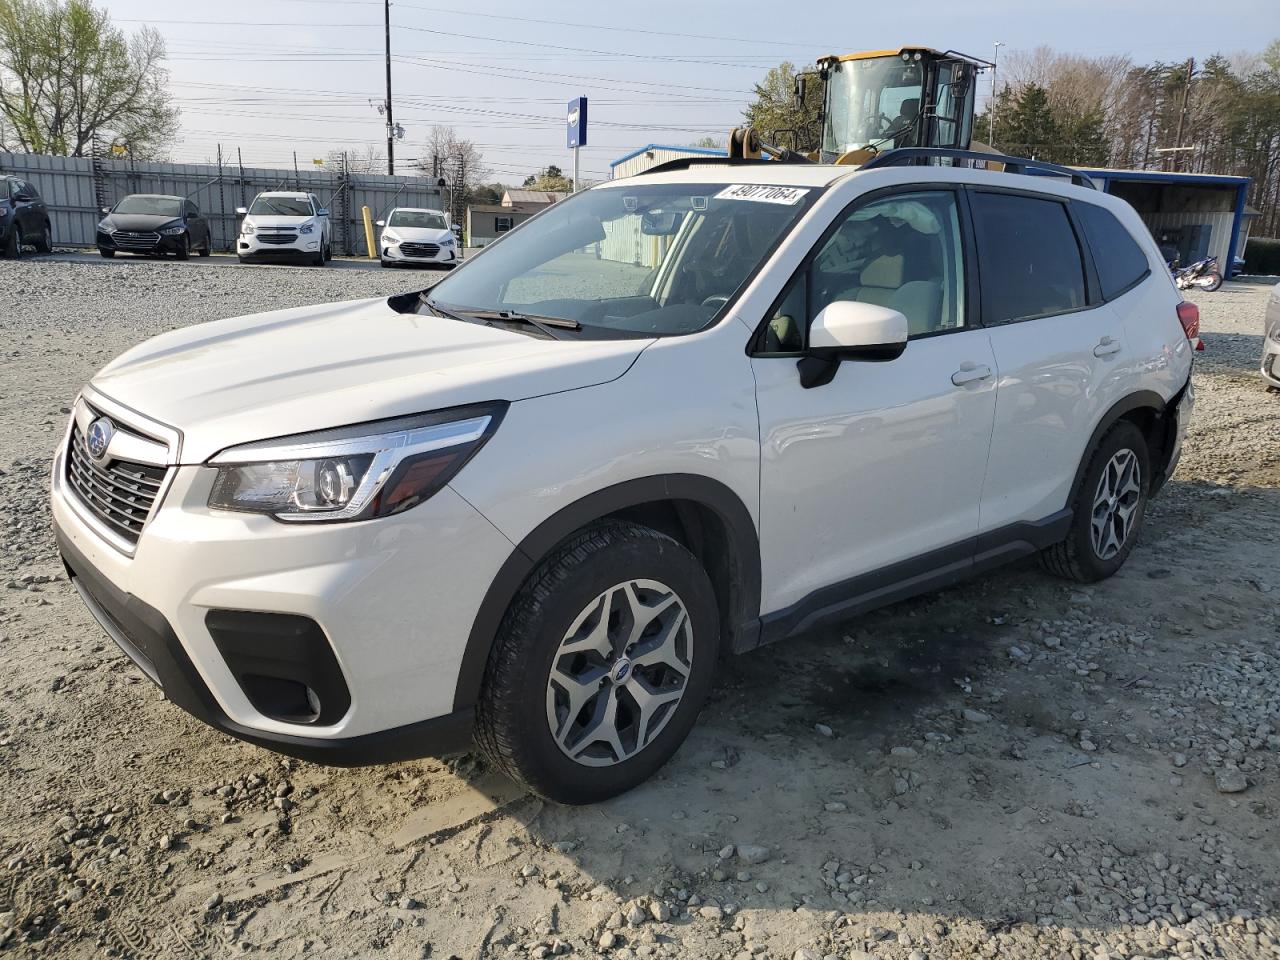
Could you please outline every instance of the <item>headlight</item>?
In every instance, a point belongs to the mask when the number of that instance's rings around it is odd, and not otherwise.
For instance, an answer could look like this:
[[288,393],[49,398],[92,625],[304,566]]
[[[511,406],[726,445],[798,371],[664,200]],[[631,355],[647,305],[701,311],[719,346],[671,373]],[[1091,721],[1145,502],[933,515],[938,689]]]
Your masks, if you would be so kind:
[[[97,227],[99,231],[109,235],[116,232],[116,228],[106,220],[101,220]],[[0,210],[0,214],[2,214],[3,210]]]
[[442,247],[450,247],[454,245],[455,241],[453,237],[449,237],[441,240],[438,244]]
[[268,514],[281,521],[349,521],[388,516],[408,510],[437,493],[493,434],[505,411],[506,403],[493,403],[264,441],[232,448],[215,456],[209,464],[218,468],[208,502],[210,508]]
[[381,236],[382,241],[384,244],[389,243],[397,243],[401,242],[400,238],[395,234],[384,231]]
[[315,225],[313,221],[308,221],[300,226],[299,231],[300,235],[308,235],[313,233]]
[[242,222],[241,229],[241,234],[247,236],[253,235],[256,231],[253,223],[246,219]]
[[177,236],[186,232],[186,227],[180,224],[162,228],[159,232],[163,235],[168,236]]

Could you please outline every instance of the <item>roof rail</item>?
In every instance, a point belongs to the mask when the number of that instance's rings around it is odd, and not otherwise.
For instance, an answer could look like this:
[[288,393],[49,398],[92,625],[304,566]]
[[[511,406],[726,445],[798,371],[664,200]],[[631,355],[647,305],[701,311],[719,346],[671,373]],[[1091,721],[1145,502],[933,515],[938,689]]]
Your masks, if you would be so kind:
[[860,169],[864,170],[881,167],[916,165],[933,158],[946,158],[970,161],[970,166],[977,162],[1003,164],[1007,172],[1018,174],[1038,173],[1067,177],[1075,185],[1098,189],[1094,181],[1083,172],[1053,163],[1005,155],[950,148],[916,148],[912,147],[887,150],[862,164]]
[[766,158],[711,156],[694,156],[677,158],[657,165],[632,176],[639,176],[681,170],[685,170],[694,165],[725,165],[729,166],[750,165],[777,163],[778,161]]

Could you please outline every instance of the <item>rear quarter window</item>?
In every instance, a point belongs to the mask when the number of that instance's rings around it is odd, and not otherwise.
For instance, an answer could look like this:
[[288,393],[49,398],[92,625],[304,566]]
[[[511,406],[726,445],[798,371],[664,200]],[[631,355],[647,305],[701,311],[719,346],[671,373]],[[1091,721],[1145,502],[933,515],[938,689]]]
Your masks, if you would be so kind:
[[984,323],[997,324],[1069,312],[1087,307],[1085,276],[1080,247],[1064,203],[1055,199],[1003,193],[976,193],[971,196],[981,273],[981,292]]
[[1090,248],[1104,299],[1110,300],[1123,294],[1148,275],[1151,270],[1147,256],[1131,234],[1110,211],[1091,203],[1077,202],[1073,206],[1081,223]]

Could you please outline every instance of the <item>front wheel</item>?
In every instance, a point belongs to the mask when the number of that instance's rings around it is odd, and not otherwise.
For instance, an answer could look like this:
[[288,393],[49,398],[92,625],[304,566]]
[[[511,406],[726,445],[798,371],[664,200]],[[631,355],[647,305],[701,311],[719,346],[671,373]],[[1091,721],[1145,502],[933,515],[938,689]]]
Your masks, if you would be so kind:
[[116,252],[115,250],[99,247],[99,253],[102,258],[110,259],[114,258]]
[[652,529],[628,523],[604,522],[587,528],[567,540],[540,563],[508,609],[490,655],[477,712],[476,739],[481,750],[495,766],[548,800],[575,805],[600,801],[629,790],[655,773],[675,752],[690,732],[710,687],[719,651],[719,620],[713,588],[700,562],[678,542]]
[[11,259],[19,259],[22,255],[22,248],[24,241],[20,225],[15,222],[12,226],[4,248],[4,257]]
[[51,224],[46,220],[43,224],[42,230],[36,239],[34,245],[37,252],[43,254],[50,254],[53,250]]
[[1134,423],[1122,419],[1104,435],[1090,459],[1072,504],[1072,523],[1066,540],[1047,548],[1041,556],[1044,567],[1054,574],[1080,582],[1094,582],[1111,576],[1121,567],[1134,547],[1145,515],[1150,473],[1149,455],[1145,437]]
[[185,234],[180,239],[180,243],[179,248],[176,253],[177,259],[184,261],[190,259],[191,248],[189,235]]

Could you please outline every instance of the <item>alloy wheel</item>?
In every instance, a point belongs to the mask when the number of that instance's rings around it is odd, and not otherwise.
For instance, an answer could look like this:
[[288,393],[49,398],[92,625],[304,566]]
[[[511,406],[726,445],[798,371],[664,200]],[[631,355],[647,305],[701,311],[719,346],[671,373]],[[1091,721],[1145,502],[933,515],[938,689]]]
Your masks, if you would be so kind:
[[598,767],[616,765],[636,755],[657,737],[676,712],[687,687],[693,660],[692,629],[684,603],[672,589],[655,580],[639,579],[619,583],[598,595],[574,620],[555,653],[547,683],[546,716],[553,739],[564,754],[579,764]]
[[1142,482],[1141,469],[1137,456],[1132,450],[1126,448],[1118,451],[1111,457],[1103,471],[1096,490],[1092,508],[1091,541],[1095,555],[1102,560],[1110,560],[1119,553],[1133,532],[1142,495]]

